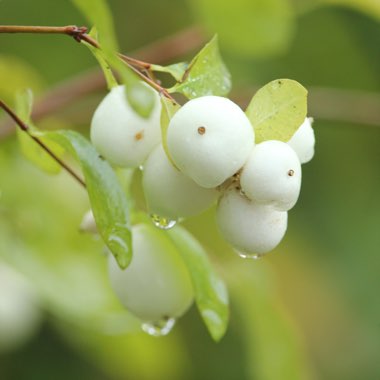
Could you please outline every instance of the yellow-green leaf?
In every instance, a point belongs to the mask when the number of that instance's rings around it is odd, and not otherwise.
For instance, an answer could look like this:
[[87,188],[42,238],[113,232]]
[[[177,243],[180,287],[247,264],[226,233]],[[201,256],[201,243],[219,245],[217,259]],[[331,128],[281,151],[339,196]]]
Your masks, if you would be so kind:
[[[50,174],[55,174],[59,173],[61,169],[60,165],[25,132],[19,128],[17,128],[17,135],[21,151],[27,159],[41,169]],[[62,157],[64,153],[64,149],[54,142],[45,137],[39,135],[39,131],[33,124],[30,118],[33,104],[33,94],[30,89],[16,94],[16,112],[18,116],[23,122],[27,124],[30,129],[30,133],[39,137],[41,142],[42,142],[58,157]]]
[[162,104],[161,111],[160,122],[161,126],[162,144],[165,152],[168,158],[175,168],[176,166],[172,159],[168,149],[167,140],[167,130],[171,119],[175,113],[179,110],[180,106],[179,104],[174,102],[161,94],[161,106]]
[[108,51],[118,51],[119,49],[115,31],[113,17],[110,9],[106,0],[71,0],[73,3],[88,21],[91,25],[96,27],[99,32],[101,38],[99,42],[103,48]]
[[26,88],[31,88],[35,94],[36,93],[43,89],[44,85],[43,80],[34,68],[29,64],[27,62],[15,57],[7,55],[0,55],[0,83],[2,84],[0,87],[0,96],[2,100],[8,103],[14,102],[16,93],[23,90]]
[[193,59],[178,84],[169,90],[172,92],[180,92],[190,99],[208,95],[224,96],[228,94],[231,88],[231,76],[222,59],[219,50],[217,36],[214,36],[210,42],[206,44],[203,48]]
[[126,268],[130,263],[132,256],[132,240],[130,226],[129,210],[126,197],[122,189],[115,173],[107,161],[100,158],[98,153],[91,143],[84,137],[75,131],[69,130],[60,130],[62,131],[47,132],[46,136],[55,141],[77,158],[82,168],[89,197],[92,209],[98,230],[103,240],[114,256],[121,268]]
[[203,320],[210,334],[215,341],[219,341],[225,333],[228,326],[229,317],[228,294],[224,283],[214,270],[203,247],[187,230],[180,226],[168,230],[168,235],[177,247],[190,273],[194,288],[196,304]]
[[279,79],[271,82],[259,89],[252,99],[246,111],[248,117],[252,124],[255,131],[255,142],[259,143],[266,140],[279,140],[284,142],[288,141],[303,122],[307,114],[307,90],[300,84],[294,80],[286,79]]
[[151,70],[159,72],[164,72],[170,74],[176,81],[180,81],[183,77],[188,67],[188,63],[184,62],[180,62],[180,63],[173,64],[168,66],[164,66],[152,64],[151,66]]
[[289,46],[293,38],[295,30],[295,14],[292,4],[290,0],[235,0],[231,1],[209,0],[192,0],[191,3],[195,13],[207,30],[211,33],[218,33],[221,46],[235,55],[238,55],[249,58],[264,58],[284,53]]
[[[94,56],[97,60],[102,70],[106,80],[108,89],[110,90],[111,88],[115,87],[119,84],[118,83],[112,71],[110,66],[107,61],[104,53],[102,49],[96,48],[86,42],[84,42],[93,54]],[[89,34],[93,39],[98,40],[98,34],[97,30],[94,26]]]
[[[71,0],[88,20],[88,21],[95,26],[98,33],[101,52],[97,53],[101,58],[100,62],[103,69],[108,65],[119,72],[122,81],[125,86],[127,94],[127,100],[135,111],[143,117],[148,118],[154,106],[154,95],[146,88],[143,85],[131,68],[130,68],[118,57],[117,53],[119,50],[111,12],[105,0]],[[106,78],[109,86],[114,85],[113,81],[109,82],[110,78],[108,68]],[[85,44],[89,47],[91,45]]]

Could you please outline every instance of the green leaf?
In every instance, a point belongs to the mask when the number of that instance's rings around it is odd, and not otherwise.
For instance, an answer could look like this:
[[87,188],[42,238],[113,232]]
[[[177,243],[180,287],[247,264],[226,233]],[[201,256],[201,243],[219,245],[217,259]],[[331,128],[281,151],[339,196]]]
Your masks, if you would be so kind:
[[191,2],[195,13],[206,28],[211,33],[218,33],[220,40],[221,46],[235,55],[241,56],[245,58],[265,58],[285,53],[293,39],[295,32],[295,12],[291,3],[289,0],[237,0],[231,1],[209,0],[194,0]]
[[[127,93],[127,100],[135,111],[143,117],[148,118],[154,106],[154,96],[151,91],[143,85],[131,68],[126,65],[117,55],[119,49],[113,24],[112,14],[105,0],[71,0],[87,19],[92,24],[96,27],[98,34],[102,52],[97,54],[101,57],[101,61],[105,61],[103,65],[108,65],[119,72]],[[107,81],[109,86],[111,84]],[[108,75],[108,80],[110,79]]]
[[8,103],[13,103],[14,101],[15,94],[20,91],[25,90],[25,88],[31,88],[35,94],[36,93],[40,92],[44,86],[43,80],[33,67],[26,62],[16,57],[5,55],[0,55],[0,83],[2,84],[0,87],[0,96],[2,100]]
[[[24,131],[18,128],[17,129],[16,129],[21,151],[26,158],[35,165],[44,171],[50,174],[58,174],[61,170],[61,166]],[[40,137],[39,131],[33,124],[30,118],[33,104],[33,94],[30,89],[16,94],[16,113],[23,122],[29,126],[31,134],[39,137],[42,142],[58,157],[62,157],[65,151],[56,143],[43,136]]]
[[[90,50],[93,54],[94,56],[97,60],[102,70],[106,80],[108,89],[110,90],[111,88],[115,87],[119,84],[118,83],[111,69],[111,68],[106,59],[106,57],[102,49],[96,48],[93,46],[84,41],[83,42]],[[93,27],[90,32],[89,35],[96,40],[98,40],[98,33],[96,27]]]
[[31,120],[30,118],[31,116],[34,98],[33,93],[31,89],[26,89],[26,90],[18,92],[16,95],[16,110],[18,117],[22,120],[27,124],[29,124]]
[[207,254],[200,244],[187,230],[180,226],[176,227],[168,231],[168,235],[177,247],[190,273],[195,291],[195,297],[198,309],[212,337],[215,341],[219,341],[225,333],[228,325],[229,315],[228,298],[228,294],[224,283],[214,271],[208,259]]
[[154,90],[147,85],[146,85],[141,81],[137,79],[127,66],[124,65],[118,69],[125,84],[126,92],[126,96],[129,103],[136,112],[141,116],[145,118],[149,118],[153,110],[155,101]]
[[368,15],[377,19],[378,21],[380,18],[380,3],[379,1],[369,0],[325,0],[324,3],[328,3],[334,5],[341,5],[347,7],[349,7],[367,14]]
[[132,256],[132,247],[128,204],[124,193],[118,181],[116,174],[108,163],[100,158],[98,153],[89,141],[77,132],[69,130],[62,130],[54,132],[47,132],[45,135],[58,143],[78,159],[82,168],[92,209],[98,230],[102,238],[114,256],[121,268],[126,268],[130,263]]
[[377,0],[315,0],[316,5],[321,5],[342,6],[350,8],[364,13],[371,17],[372,17],[378,20],[380,19],[380,2]]
[[114,23],[111,11],[106,0],[71,0],[73,4],[74,4],[87,20],[91,24],[96,27],[99,32],[100,39],[100,43],[103,49],[109,51],[113,51],[115,52],[119,50],[115,31],[114,27]]
[[303,122],[307,114],[307,90],[300,84],[294,80],[284,79],[279,79],[269,83],[257,91],[247,108],[246,113],[253,126],[255,133],[255,142],[259,143],[266,140],[279,140],[284,142],[288,141]]
[[173,64],[168,66],[164,66],[152,64],[151,66],[151,70],[158,72],[162,72],[169,73],[175,80],[179,82],[183,77],[189,65],[185,62],[181,62],[179,63]]
[[231,77],[229,72],[222,60],[219,50],[217,36],[214,36],[210,42],[206,44],[202,50],[196,55],[189,65],[183,76],[177,85],[170,89],[171,92],[180,92],[190,99],[208,95],[224,96],[228,94],[231,88]]
[[167,130],[171,119],[175,113],[179,110],[180,106],[179,104],[174,102],[161,94],[161,113],[160,120],[161,128],[162,144],[165,152],[168,158],[175,168],[176,166],[172,159],[168,148],[167,141]]

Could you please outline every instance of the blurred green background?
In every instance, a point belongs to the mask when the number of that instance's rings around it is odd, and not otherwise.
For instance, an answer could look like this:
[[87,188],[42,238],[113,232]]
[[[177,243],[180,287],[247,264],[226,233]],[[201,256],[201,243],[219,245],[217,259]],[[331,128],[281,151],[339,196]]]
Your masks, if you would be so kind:
[[[228,284],[231,301],[231,322],[226,336],[218,345],[211,340],[194,307],[182,318],[169,336],[157,339],[141,333],[137,321],[120,307],[108,284],[101,242],[78,232],[79,223],[89,204],[84,191],[66,174],[51,177],[39,171],[21,155],[14,135],[0,138],[0,300],[16,313],[10,318],[0,309],[0,380],[89,379],[233,379],[282,380],[310,379],[337,380],[380,380],[380,73],[380,6],[378,0],[189,0],[133,1],[109,0],[122,51],[130,52],[194,25],[201,26],[204,43],[214,32],[218,32],[223,56],[232,74],[234,86],[232,96],[245,106],[257,87],[274,79],[286,77],[299,81],[310,90],[309,113],[315,118],[316,154],[312,162],[304,166],[301,198],[289,217],[288,234],[276,250],[259,262],[240,260],[221,239],[213,221],[214,210],[185,222],[207,248],[216,267]],[[87,49],[64,36],[10,35],[0,34],[0,98],[12,103],[16,89],[31,87],[41,96],[52,87],[97,66]],[[51,25],[86,24],[70,1],[29,0],[1,0],[0,5],[0,24]],[[67,126],[88,133],[90,117],[106,88],[100,86],[90,94],[38,121],[41,127]],[[168,63],[191,58],[194,49],[176,57],[160,51],[157,57],[171,57]],[[189,43],[186,39],[180,42],[184,51]]]

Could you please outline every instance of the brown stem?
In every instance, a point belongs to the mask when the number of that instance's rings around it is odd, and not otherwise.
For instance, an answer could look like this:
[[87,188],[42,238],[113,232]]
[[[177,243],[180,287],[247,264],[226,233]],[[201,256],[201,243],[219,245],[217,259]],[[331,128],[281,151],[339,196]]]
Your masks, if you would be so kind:
[[30,129],[27,124],[24,123],[4,102],[0,100],[0,106],[14,121],[20,128],[23,131],[39,145],[43,149],[63,168],[81,184],[82,186],[86,188],[86,185],[84,181],[68,166],[47,147],[39,138],[35,136],[30,133]]
[[92,45],[98,48],[98,45],[96,41],[86,34],[87,30],[87,27],[80,27],[73,25],[65,26],[61,27],[51,26],[26,26],[4,25],[0,25],[0,33],[24,33],[47,34],[62,34],[67,35],[72,37],[79,42],[83,39]]
[[141,69],[144,70],[150,70],[150,69],[152,65],[153,64],[145,62],[128,56],[120,53],[119,56],[123,61],[131,65]]
[[[32,114],[32,120],[37,121],[62,109],[74,103],[94,92],[104,89],[106,85],[104,76],[100,70],[96,68],[69,79],[50,90],[42,97],[36,101]],[[196,49],[206,42],[206,37],[200,28],[196,26],[192,26],[179,32],[172,36],[166,37],[152,43],[140,49],[133,51],[130,55],[138,57],[145,61],[155,62],[159,64],[170,61],[187,54]],[[14,130],[14,126],[12,122],[5,121],[0,124],[0,139],[5,138],[10,135]]]
[[177,103],[177,101],[169,94],[167,90],[149,77],[145,75],[134,67],[130,65],[128,65],[131,69],[133,71],[142,79],[152,87],[156,90],[161,93],[167,98],[171,100],[172,102]]
[[[27,33],[50,34],[64,34],[73,37],[78,42],[84,41],[96,48],[101,48],[97,41],[87,34],[87,27],[80,27],[72,25],[60,27],[42,26],[24,26],[0,25],[0,33]],[[119,53],[119,56],[139,77],[165,96],[173,101],[175,101],[173,97],[161,86],[139,70],[145,71],[150,69],[151,64]]]

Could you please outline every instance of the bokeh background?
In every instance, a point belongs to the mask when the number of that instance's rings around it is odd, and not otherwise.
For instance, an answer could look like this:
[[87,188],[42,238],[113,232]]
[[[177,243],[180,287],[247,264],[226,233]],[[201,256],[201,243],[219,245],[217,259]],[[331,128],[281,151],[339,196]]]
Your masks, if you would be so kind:
[[[154,338],[141,333],[138,322],[121,308],[109,287],[101,242],[78,231],[80,220],[90,205],[83,191],[66,173],[53,177],[41,172],[22,156],[11,128],[3,113],[0,118],[0,380],[89,379],[184,379],[295,380],[299,379],[348,380],[380,380],[380,41],[380,6],[377,0],[191,0],[132,1],[109,0],[122,52],[135,52],[135,57],[152,57],[154,62],[169,63],[189,59],[213,33],[218,32],[223,56],[232,74],[234,86],[231,96],[244,107],[259,86],[278,78],[293,78],[309,89],[309,114],[315,118],[316,154],[312,162],[304,166],[301,198],[289,216],[288,232],[280,247],[259,262],[239,259],[222,240],[215,226],[213,210],[184,222],[208,250],[215,266],[227,282],[231,300],[231,323],[225,338],[218,345],[211,340],[194,307],[179,322],[168,337]],[[15,91],[29,86],[35,92],[40,112],[37,123],[42,128],[70,127],[87,133],[92,112],[105,92],[104,85],[94,73],[96,62],[87,49],[64,36],[12,35],[0,34],[0,97],[13,105]],[[0,24],[51,25],[86,24],[84,20],[69,0],[1,0],[0,5]],[[50,89],[87,78],[73,93],[53,97]],[[47,100],[54,98],[64,103],[46,111]],[[93,84],[93,88],[81,97],[77,92]],[[170,38],[166,45],[156,44],[161,38]]]

